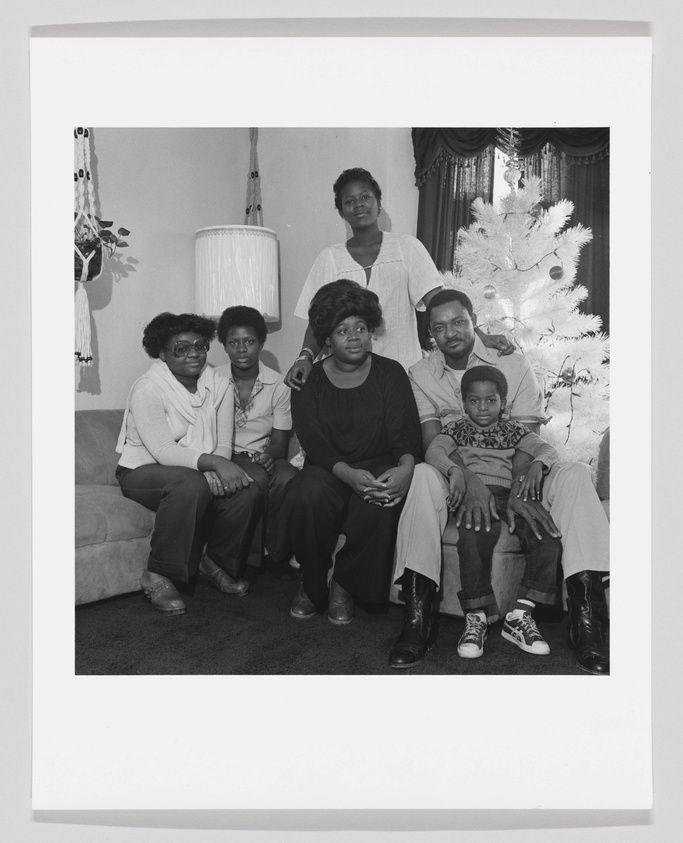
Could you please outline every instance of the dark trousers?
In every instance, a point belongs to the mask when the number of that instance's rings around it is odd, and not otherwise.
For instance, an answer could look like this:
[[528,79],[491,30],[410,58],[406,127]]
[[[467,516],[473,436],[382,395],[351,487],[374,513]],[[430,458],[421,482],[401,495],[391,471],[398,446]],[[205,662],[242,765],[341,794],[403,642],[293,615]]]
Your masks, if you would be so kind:
[[266,548],[273,562],[284,562],[289,560],[293,552],[287,545],[286,530],[281,518],[282,506],[287,485],[298,474],[298,470],[284,459],[276,460],[273,473],[269,476],[264,468],[253,462],[249,456],[242,454],[234,454],[232,460],[259,484],[264,500],[265,508],[264,516],[265,531],[262,526],[255,531],[249,556],[248,564],[259,567],[262,563],[264,540]]
[[[344,533],[347,541],[337,554],[334,565],[334,579],[341,586],[367,603],[381,603],[388,600],[397,528],[402,505],[391,508],[385,508],[365,502],[344,483],[322,468],[306,464],[288,486],[284,508],[290,542],[301,569],[304,590],[311,601],[318,606],[323,602],[327,592],[327,580],[332,558],[339,536]],[[368,469],[376,477],[392,465],[378,465]]]
[[[462,589],[457,594],[464,611],[475,611],[496,603],[491,584],[491,572],[493,551],[502,529],[508,529],[507,523],[502,520],[505,515],[510,490],[500,486],[491,485],[487,487],[494,497],[501,521],[491,520],[491,531],[468,529],[462,524],[459,529],[458,551]],[[519,585],[518,598],[527,598],[535,602],[552,605],[556,602],[558,592],[559,562],[561,555],[561,541],[542,532],[543,538],[539,541],[525,520],[517,516],[515,523],[515,533],[519,538],[526,561],[524,573]]]
[[155,526],[151,539],[151,549],[147,570],[186,583],[196,573],[205,545],[207,557],[236,579],[244,572],[254,532],[262,517],[264,506],[261,490],[256,483],[230,497],[213,497],[207,481],[202,472],[190,468],[160,465],[155,463],[130,469],[119,466],[115,474],[125,496],[156,512]]

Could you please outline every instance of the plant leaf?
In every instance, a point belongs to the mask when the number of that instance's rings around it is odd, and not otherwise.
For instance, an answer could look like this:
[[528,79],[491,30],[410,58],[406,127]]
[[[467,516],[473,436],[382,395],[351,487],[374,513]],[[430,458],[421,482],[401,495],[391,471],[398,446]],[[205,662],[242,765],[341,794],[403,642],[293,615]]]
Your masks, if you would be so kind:
[[124,237],[129,235],[130,231],[122,227],[118,229],[118,235],[122,236]]

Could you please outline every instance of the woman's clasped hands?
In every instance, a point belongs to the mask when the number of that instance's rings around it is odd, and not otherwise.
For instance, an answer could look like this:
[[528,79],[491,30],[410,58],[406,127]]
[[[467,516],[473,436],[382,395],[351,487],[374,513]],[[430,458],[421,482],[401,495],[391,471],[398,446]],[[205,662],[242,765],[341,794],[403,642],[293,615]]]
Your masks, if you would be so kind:
[[361,469],[354,469],[349,466],[341,467],[339,463],[335,468],[335,473],[337,477],[347,483],[356,494],[368,503],[386,508],[394,507],[400,503],[407,493],[412,479],[413,471],[413,465],[399,465],[389,469],[377,477],[367,470]]

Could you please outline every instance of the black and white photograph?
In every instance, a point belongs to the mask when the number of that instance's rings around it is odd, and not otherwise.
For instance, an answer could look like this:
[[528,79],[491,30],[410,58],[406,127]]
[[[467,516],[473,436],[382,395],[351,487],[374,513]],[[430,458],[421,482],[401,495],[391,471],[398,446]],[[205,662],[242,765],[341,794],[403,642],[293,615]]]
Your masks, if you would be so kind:
[[409,669],[422,674],[609,674],[609,128],[250,128],[74,128],[76,440],[75,674],[380,674]]
[[[649,40],[621,38],[534,38],[535,71],[524,38],[161,38],[78,38],[32,39],[33,349],[48,339],[59,365],[34,369],[33,692],[33,800],[34,810],[643,809],[651,803],[649,523],[631,529],[632,425],[624,424],[637,382],[647,408],[650,378],[646,327],[636,356],[626,336],[649,305],[626,291],[649,291],[649,238],[642,224],[636,249],[633,210],[649,208]],[[462,763],[476,753],[514,760],[529,787],[510,790],[505,766]],[[57,506],[43,498],[36,467],[49,464],[66,477]],[[107,64],[117,95],[89,97],[99,83],[81,73],[94,60]],[[476,82],[447,94],[415,68],[455,80],[476,64]],[[403,775],[406,742],[433,744]],[[641,513],[649,504],[649,450],[642,448]],[[188,757],[182,776],[159,775]],[[67,95],[76,86],[88,105],[78,108]],[[563,759],[548,774],[548,746]],[[563,90],[563,71],[571,65],[576,79]],[[649,442],[649,408],[639,424]]]

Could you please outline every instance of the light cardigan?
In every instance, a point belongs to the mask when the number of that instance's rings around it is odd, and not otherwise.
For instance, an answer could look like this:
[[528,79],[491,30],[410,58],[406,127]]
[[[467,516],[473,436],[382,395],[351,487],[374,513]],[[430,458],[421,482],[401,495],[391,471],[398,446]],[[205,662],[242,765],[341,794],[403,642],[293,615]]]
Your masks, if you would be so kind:
[[229,459],[232,454],[234,407],[233,399],[226,380],[217,375],[214,369],[206,367],[197,381],[197,393],[191,393],[177,380],[163,361],[155,360],[149,370],[134,383],[129,394],[116,450],[121,454],[119,465],[129,468],[155,463],[168,466],[179,466],[197,469],[199,457],[203,454],[216,454]]
[[351,256],[345,243],[336,244],[323,250],[316,259],[304,285],[294,312],[296,316],[308,320],[308,308],[315,293],[324,285],[339,279],[348,278],[376,293],[383,311],[384,323],[374,334],[372,352],[399,361],[406,369],[421,359],[422,353],[418,337],[415,309],[424,310],[422,299],[428,292],[443,285],[443,280],[424,245],[413,236],[383,231],[381,247],[371,269],[369,282],[366,281],[365,269]]

